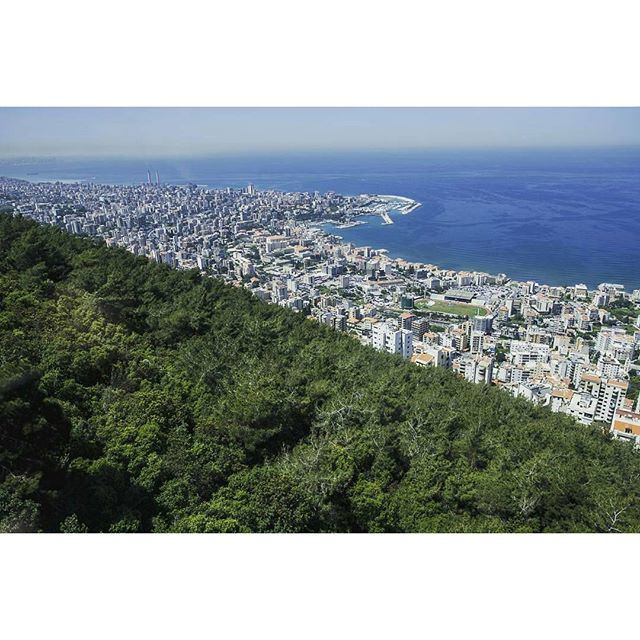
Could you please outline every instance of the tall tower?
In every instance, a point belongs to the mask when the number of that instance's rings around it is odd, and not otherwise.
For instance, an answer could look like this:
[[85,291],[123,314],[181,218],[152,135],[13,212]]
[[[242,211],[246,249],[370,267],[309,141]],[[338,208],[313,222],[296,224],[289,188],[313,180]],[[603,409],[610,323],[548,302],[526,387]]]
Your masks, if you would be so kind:
[[156,170],[155,174],[156,176],[156,185],[159,185],[160,184],[158,171]]
[[151,184],[151,174],[149,168],[147,171],[147,183],[150,184]]

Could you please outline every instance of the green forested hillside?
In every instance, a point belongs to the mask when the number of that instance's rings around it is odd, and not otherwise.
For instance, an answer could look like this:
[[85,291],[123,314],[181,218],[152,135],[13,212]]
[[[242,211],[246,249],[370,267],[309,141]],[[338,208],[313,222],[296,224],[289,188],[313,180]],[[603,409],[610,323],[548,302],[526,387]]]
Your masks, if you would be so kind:
[[16,218],[0,215],[0,531],[223,532],[250,531],[640,531],[640,458],[629,446],[608,440],[603,434],[494,389],[469,384],[446,371],[421,369],[393,356],[377,353],[344,336],[278,307],[261,303],[247,292],[189,272],[178,272],[115,249]]

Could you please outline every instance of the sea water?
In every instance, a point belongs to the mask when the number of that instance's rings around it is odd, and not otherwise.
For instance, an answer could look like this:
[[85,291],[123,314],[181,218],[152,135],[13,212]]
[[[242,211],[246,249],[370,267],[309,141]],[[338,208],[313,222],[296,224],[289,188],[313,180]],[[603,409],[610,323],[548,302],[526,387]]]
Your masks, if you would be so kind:
[[592,288],[600,282],[622,283],[629,289],[640,288],[640,148],[582,148],[578,149],[514,149],[351,152],[159,159],[110,158],[97,160],[84,158],[0,160],[0,175],[34,180],[88,181],[125,184],[146,182],[148,169],[154,179],[157,170],[163,183],[183,184],[188,182],[215,187],[242,187],[251,182],[259,189],[278,189],[288,191],[332,191],[345,194],[375,193],[407,196],[423,204],[410,214],[392,213],[393,225],[384,225],[379,217],[367,216],[367,224],[340,230],[329,224],[325,228],[343,237],[345,241],[387,249],[390,255],[450,268],[505,273],[513,278],[551,284],[572,284],[583,282]]

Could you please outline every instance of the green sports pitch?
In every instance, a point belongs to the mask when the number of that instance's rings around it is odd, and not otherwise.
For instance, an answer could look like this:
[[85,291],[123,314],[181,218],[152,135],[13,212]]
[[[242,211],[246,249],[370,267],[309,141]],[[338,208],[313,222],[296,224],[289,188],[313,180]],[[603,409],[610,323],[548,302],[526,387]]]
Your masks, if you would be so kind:
[[417,303],[416,308],[423,311],[438,313],[442,313],[454,315],[471,317],[478,316],[483,316],[487,314],[487,310],[485,308],[463,303],[456,303],[437,300],[429,304],[425,302]]

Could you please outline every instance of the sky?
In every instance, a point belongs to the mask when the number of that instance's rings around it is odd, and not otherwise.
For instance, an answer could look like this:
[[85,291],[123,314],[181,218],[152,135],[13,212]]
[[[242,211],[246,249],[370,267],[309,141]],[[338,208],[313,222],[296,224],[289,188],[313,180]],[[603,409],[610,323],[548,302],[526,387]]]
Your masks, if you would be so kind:
[[43,156],[121,156],[144,157],[233,154],[259,152],[293,152],[347,150],[391,150],[443,148],[623,146],[640,146],[640,108],[254,108],[18,108],[0,108],[0,158]]

